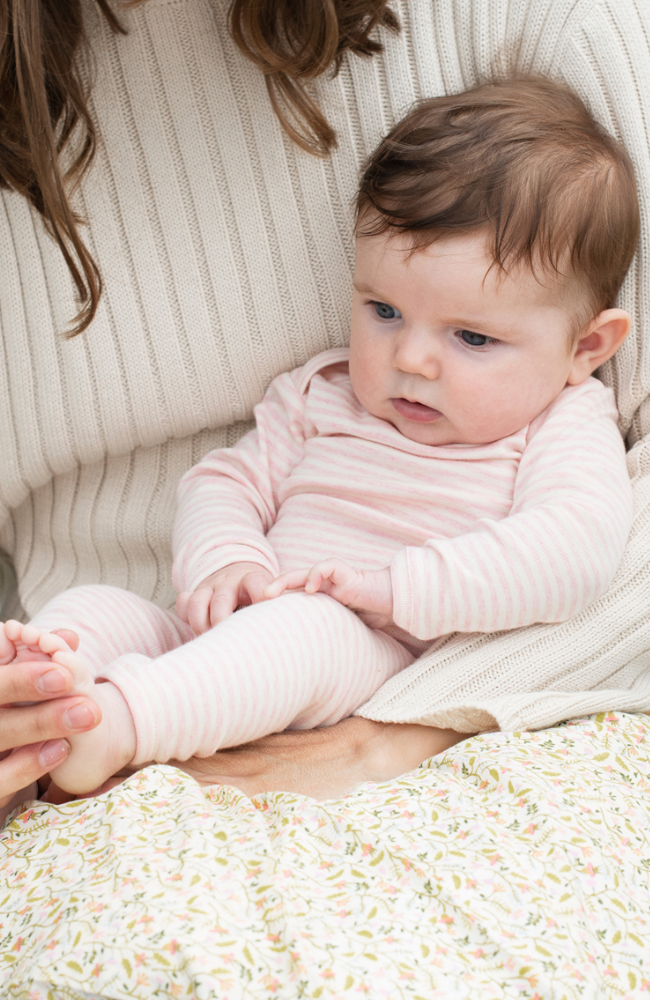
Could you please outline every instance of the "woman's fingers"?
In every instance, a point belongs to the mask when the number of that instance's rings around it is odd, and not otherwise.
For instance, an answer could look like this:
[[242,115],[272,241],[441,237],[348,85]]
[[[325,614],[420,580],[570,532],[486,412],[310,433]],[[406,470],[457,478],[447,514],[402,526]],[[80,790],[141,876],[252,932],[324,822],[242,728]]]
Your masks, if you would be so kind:
[[35,782],[51,768],[65,760],[71,748],[65,740],[59,739],[46,742],[23,746],[15,750],[11,754],[0,761],[0,824],[14,806],[18,804],[18,800],[29,792],[35,796],[37,792]]
[[[17,666],[0,666],[0,787],[0,810],[7,811],[12,807],[11,802],[18,793],[64,760],[69,751],[68,736],[93,729],[101,720],[101,711],[92,701],[82,696],[61,697],[72,687],[72,676],[67,669],[47,661],[24,662]],[[32,702],[33,704],[15,705],[14,702]]]
[[[101,720],[101,711],[95,703],[83,696],[74,696],[54,700],[41,704],[36,704],[17,707],[7,706],[0,707],[0,752],[27,745],[65,738],[71,734],[83,732],[93,729]],[[5,789],[0,781],[0,796],[5,794]],[[40,773],[50,769],[46,767]]]
[[73,679],[69,669],[46,659],[37,661],[23,661],[18,664],[0,667],[0,706],[20,702],[45,700],[63,695],[72,687]]

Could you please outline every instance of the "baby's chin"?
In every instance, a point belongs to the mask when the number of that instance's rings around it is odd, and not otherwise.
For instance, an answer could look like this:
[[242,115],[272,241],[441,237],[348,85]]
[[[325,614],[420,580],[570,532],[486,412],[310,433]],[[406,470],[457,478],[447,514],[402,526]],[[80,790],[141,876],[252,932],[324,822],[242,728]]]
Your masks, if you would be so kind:
[[430,446],[463,445],[487,445],[508,436],[521,428],[507,429],[501,434],[501,428],[484,427],[470,428],[466,427],[458,428],[442,414],[436,422],[425,423],[405,419],[396,413],[389,420],[404,437],[417,443]]
[[477,426],[457,426],[444,414],[439,411],[431,410],[431,419],[426,419],[426,413],[416,414],[421,419],[410,419],[406,414],[410,411],[404,406],[395,406],[392,400],[386,400],[373,406],[362,403],[371,414],[391,424],[406,438],[417,443],[430,446],[459,445],[479,445],[491,443],[514,432],[521,428],[507,429],[501,434],[502,428],[495,428],[482,423]]
[[390,421],[403,436],[410,440],[423,445],[438,446],[465,443],[462,439],[462,435],[454,428],[450,426],[448,420],[442,416],[434,423],[424,423],[408,420],[397,415]]

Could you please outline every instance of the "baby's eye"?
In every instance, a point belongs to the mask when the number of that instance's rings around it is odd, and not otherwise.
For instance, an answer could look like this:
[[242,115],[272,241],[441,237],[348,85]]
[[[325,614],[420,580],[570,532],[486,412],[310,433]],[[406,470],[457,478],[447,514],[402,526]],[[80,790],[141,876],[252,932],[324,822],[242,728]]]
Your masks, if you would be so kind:
[[394,307],[386,303],[375,301],[371,303],[374,307],[378,317],[385,320],[391,320],[401,318],[401,313]]
[[484,335],[467,330],[460,330],[458,333],[458,337],[469,346],[476,347],[482,347],[494,342],[493,338],[488,337]]

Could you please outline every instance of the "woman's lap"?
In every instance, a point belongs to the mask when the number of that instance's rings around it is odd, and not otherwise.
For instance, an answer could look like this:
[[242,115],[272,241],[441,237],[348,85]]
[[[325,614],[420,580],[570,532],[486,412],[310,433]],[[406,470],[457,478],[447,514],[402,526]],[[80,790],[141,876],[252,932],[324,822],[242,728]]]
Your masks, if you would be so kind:
[[251,799],[230,788],[203,789],[184,773],[160,765],[139,773],[105,796],[56,807],[38,804],[16,815],[0,837],[0,993],[6,997],[57,998],[180,996],[234,998],[367,996],[449,998],[563,996],[630,995],[650,986],[643,972],[650,936],[650,718],[613,713],[535,733],[488,734],[465,741],[411,774],[383,785],[362,785],[337,801],[321,802],[294,794],[271,793]]

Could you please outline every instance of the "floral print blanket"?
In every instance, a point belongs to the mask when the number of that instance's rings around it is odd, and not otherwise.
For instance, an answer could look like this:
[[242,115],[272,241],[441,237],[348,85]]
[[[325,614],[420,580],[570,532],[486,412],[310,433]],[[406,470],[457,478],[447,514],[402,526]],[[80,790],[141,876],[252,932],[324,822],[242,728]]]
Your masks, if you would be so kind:
[[14,1000],[107,1000],[167,998],[238,1000],[317,998],[324,1000],[444,1000],[543,1000],[650,998],[650,717],[611,713],[536,732],[486,734],[468,740],[395,782],[359,786],[339,800],[323,802],[292,794],[270,793],[251,800],[228,786],[202,790],[191,778],[168,766],[151,766],[103,797],[57,806],[28,802],[9,816],[0,836],[0,996]]

